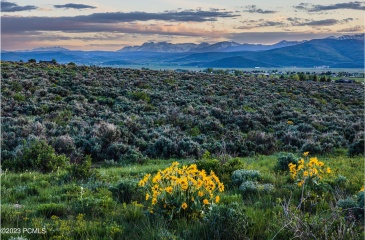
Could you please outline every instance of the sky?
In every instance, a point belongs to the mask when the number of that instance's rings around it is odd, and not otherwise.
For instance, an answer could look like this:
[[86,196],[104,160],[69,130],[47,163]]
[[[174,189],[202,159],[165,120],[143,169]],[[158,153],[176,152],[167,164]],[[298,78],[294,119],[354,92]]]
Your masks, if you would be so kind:
[[42,47],[59,46],[74,50],[104,50],[111,51],[118,50],[126,46],[140,45],[145,42],[196,43],[206,42],[211,43],[223,41],[232,41],[240,43],[272,44],[284,40],[306,40],[331,36],[351,35],[364,33],[364,24],[365,2],[361,1],[329,0],[313,1],[299,0],[283,0],[279,1],[265,0],[121,0],[60,0],[56,1],[38,0],[11,0],[5,1],[1,0],[1,50],[21,50]]

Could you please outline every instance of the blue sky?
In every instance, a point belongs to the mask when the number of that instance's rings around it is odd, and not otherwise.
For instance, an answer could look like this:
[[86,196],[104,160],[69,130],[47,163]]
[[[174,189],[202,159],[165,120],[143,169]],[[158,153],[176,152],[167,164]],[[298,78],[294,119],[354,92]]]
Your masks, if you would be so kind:
[[262,0],[258,1],[236,0],[143,0],[128,1],[106,0],[101,1],[91,0],[64,0],[53,1],[39,0],[35,1],[17,0],[1,1],[1,45],[3,50],[31,49],[36,47],[55,46],[62,46],[70,49],[93,50],[117,50],[129,45],[138,45],[148,41],[165,41],[174,43],[191,42],[197,43],[204,42],[233,41],[241,43],[254,43],[271,44],[283,40],[301,40],[331,36],[350,35],[364,32],[364,18],[365,2],[357,1],[325,0],[317,1],[294,0],[276,1]]

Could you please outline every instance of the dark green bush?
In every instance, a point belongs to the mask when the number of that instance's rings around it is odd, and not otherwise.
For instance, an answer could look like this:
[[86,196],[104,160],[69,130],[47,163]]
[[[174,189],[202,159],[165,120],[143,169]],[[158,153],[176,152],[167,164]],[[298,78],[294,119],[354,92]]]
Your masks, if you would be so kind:
[[363,139],[361,140],[360,140],[354,143],[349,146],[348,155],[352,157],[358,155],[364,155],[365,153],[365,144]]
[[97,172],[91,167],[92,163],[92,160],[90,155],[85,155],[87,156],[83,157],[78,161],[71,164],[70,165],[68,168],[68,177],[71,179],[86,179],[97,175]]
[[137,185],[137,182],[133,181],[124,181],[113,187],[109,188],[109,189],[112,193],[113,196],[118,202],[123,203],[131,203],[132,200],[140,200],[139,197],[139,193],[140,191]]
[[290,153],[281,153],[278,158],[277,161],[277,165],[276,163],[275,169],[276,171],[280,171],[287,172],[289,169],[288,165],[289,163],[296,164],[298,163],[298,159],[294,154]]
[[31,140],[22,145],[15,159],[4,162],[5,167],[18,172],[29,170],[39,171],[44,173],[49,172],[55,171],[59,168],[64,168],[68,162],[69,164],[69,159],[62,155],[57,155],[52,147],[46,141],[42,140]]

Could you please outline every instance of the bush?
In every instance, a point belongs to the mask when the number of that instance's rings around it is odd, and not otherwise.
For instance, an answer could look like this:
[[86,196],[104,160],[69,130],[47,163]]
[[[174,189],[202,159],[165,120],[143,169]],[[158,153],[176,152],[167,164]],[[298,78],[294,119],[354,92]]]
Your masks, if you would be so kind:
[[292,153],[288,153],[288,154],[283,153],[281,154],[280,154],[277,160],[277,165],[276,163],[275,170],[278,171],[288,171],[289,169],[288,165],[290,164],[288,163],[296,164],[298,163],[298,159]]
[[236,203],[232,203],[228,205],[214,206],[205,218],[205,222],[209,227],[208,235],[208,239],[246,239],[248,238],[246,234],[250,225],[248,217],[245,214],[244,208],[240,205]]
[[136,199],[139,192],[140,192],[137,186],[137,182],[133,181],[124,181],[126,182],[122,182],[115,186],[108,189],[112,192],[113,197],[119,202],[122,203],[131,203],[132,200],[136,200],[141,201],[144,199]]
[[59,168],[63,168],[70,160],[63,155],[57,155],[52,147],[46,141],[42,140],[30,140],[30,141],[21,146],[20,150],[14,161],[8,161],[4,163],[5,167],[18,172],[28,170],[32,170],[39,171],[45,173],[54,171]]
[[92,160],[90,155],[87,155],[78,162],[72,163],[69,167],[69,172],[68,177],[70,177],[72,179],[86,179],[90,177],[94,176],[98,173],[93,169],[91,167]]
[[252,181],[261,179],[261,176],[260,171],[255,170],[251,170],[239,169],[240,170],[235,170],[232,174],[231,181],[232,179],[232,184],[239,186],[244,182],[248,180]]
[[361,140],[360,140],[354,143],[349,146],[348,155],[351,157],[353,157],[357,155],[363,155],[364,157],[365,153],[365,144],[363,139]]
[[245,181],[240,185],[239,189],[243,194],[247,194],[264,193],[269,193],[273,191],[274,190],[274,186],[271,184],[259,184],[258,182],[250,181]]
[[208,173],[210,173],[212,170],[215,173],[219,172],[219,170],[221,166],[220,162],[216,159],[203,159],[196,162],[197,168],[200,170],[204,170]]

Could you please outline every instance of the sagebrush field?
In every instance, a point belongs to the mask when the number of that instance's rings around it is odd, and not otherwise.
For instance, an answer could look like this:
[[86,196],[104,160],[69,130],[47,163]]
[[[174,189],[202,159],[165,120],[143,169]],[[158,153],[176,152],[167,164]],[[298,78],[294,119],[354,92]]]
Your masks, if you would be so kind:
[[[80,66],[74,64],[1,62],[2,141],[1,146],[1,238],[7,239],[140,239],[364,239],[364,86],[360,83],[338,83],[250,77],[189,72],[161,71]],[[26,234],[22,228],[45,230],[45,233]],[[16,233],[4,232],[10,228],[22,229]]]

